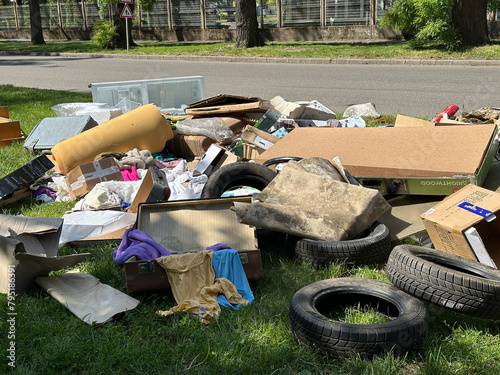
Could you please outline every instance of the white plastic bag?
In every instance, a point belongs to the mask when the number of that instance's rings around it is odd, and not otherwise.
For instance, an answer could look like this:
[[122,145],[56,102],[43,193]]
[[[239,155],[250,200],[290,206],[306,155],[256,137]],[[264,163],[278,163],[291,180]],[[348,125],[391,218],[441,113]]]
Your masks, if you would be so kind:
[[192,135],[204,135],[218,142],[233,138],[235,135],[223,120],[217,117],[211,118],[202,118],[179,121],[176,124],[176,129],[179,134]]

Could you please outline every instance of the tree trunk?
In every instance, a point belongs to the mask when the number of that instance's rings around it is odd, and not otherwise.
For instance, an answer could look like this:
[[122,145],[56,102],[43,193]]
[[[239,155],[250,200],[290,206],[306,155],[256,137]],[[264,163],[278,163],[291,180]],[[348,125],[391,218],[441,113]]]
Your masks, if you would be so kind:
[[236,13],[236,48],[249,48],[261,46],[264,46],[265,44],[259,32],[257,19],[256,2],[255,0],[236,0],[235,15]]
[[463,46],[473,46],[491,43],[488,35],[487,14],[487,0],[453,0],[452,15],[452,24],[460,35]]
[[42,27],[39,0],[29,0],[30,20],[31,42],[32,45],[41,45],[45,44]]
[[[120,16],[125,4],[123,3],[118,3],[117,9],[113,17],[113,22],[117,27],[117,36],[112,44],[118,48],[127,48],[127,43],[126,26],[125,22],[128,22],[128,33],[129,47],[137,46],[132,37],[132,18],[121,18]],[[135,3],[131,4],[128,4],[132,13],[134,13],[135,7]]]

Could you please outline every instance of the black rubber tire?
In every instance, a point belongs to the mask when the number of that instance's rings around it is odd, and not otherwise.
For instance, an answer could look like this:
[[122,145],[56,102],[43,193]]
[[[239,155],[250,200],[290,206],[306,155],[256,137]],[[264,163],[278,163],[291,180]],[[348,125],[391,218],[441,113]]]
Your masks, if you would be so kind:
[[375,222],[366,232],[357,239],[342,241],[321,241],[302,238],[295,244],[295,256],[299,259],[311,262],[315,269],[323,268],[335,262],[344,261],[348,264],[356,266],[379,263],[385,263],[392,249],[389,230],[387,226],[379,222]]
[[[306,286],[296,292],[292,299],[289,310],[289,322],[292,333],[301,344],[315,349],[334,357],[348,357],[359,355],[364,358],[371,358],[376,355],[382,356],[390,352],[397,356],[402,355],[419,347],[427,331],[427,314],[425,306],[421,301],[405,293],[388,283],[375,280],[358,278],[340,278],[319,281]],[[341,311],[347,307],[359,305],[361,307],[368,306],[390,317],[390,321],[378,324],[356,324],[339,322],[329,318],[327,314],[336,311]]]
[[278,157],[266,160],[262,165],[267,167],[272,166],[277,164],[286,163],[289,161],[293,160],[294,161],[299,161],[303,159],[300,157],[296,157],[290,156],[292,157]]
[[201,198],[214,198],[221,197],[224,192],[232,188],[247,186],[248,187],[252,187],[261,191],[276,177],[277,173],[268,168],[256,163],[248,162],[236,162],[223,166],[210,175],[201,193]]
[[481,263],[441,251],[413,245],[399,245],[394,248],[389,257],[386,268],[387,277],[395,286],[409,294],[427,302],[459,312],[477,317],[496,320],[500,319],[500,271]]

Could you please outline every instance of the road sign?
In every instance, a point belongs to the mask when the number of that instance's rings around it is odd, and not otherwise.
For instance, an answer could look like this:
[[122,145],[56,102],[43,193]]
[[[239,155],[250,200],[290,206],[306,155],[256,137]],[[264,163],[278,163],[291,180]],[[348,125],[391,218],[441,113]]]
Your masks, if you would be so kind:
[[134,0],[119,0],[119,3],[133,4],[134,2]]
[[128,4],[129,3],[125,3],[120,15],[121,18],[133,18],[133,15]]

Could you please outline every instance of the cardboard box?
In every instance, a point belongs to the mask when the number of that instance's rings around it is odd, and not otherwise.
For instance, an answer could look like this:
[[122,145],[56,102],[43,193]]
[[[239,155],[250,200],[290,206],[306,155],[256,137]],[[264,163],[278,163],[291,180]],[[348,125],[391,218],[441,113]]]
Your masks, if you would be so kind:
[[[257,247],[257,242],[255,228],[238,222],[234,211],[230,209],[233,202],[252,202],[252,197],[240,197],[203,199],[154,203],[144,203],[139,205],[136,227],[147,233],[157,242],[173,254],[184,252],[203,250],[207,247],[219,243],[225,243],[238,251],[248,280],[259,280],[263,278],[263,273],[260,251]],[[169,285],[165,270],[153,260],[145,261],[138,261],[130,260],[124,264],[127,288],[129,292],[135,291],[168,289]]]
[[405,127],[426,126],[434,126],[437,125],[433,122],[428,121],[421,119],[406,116],[397,114],[394,126],[397,127]]
[[167,180],[165,173],[155,166],[151,166],[148,170],[146,174],[143,178],[140,186],[130,206],[127,211],[131,213],[137,213],[139,204],[146,203],[160,202],[169,199],[165,199],[164,188],[169,186]]
[[0,106],[0,147],[9,146],[11,143],[24,140],[24,136],[21,129],[19,121],[14,121],[10,119],[9,114],[8,107],[4,106]]
[[27,188],[35,181],[42,176],[55,165],[44,155],[40,155],[40,156],[32,160],[20,168],[12,172],[6,176],[0,179],[0,200],[8,199],[13,196],[14,192]]
[[373,127],[359,128],[296,128],[273,146],[260,155],[256,162],[261,163],[274,157],[292,156],[304,158],[309,157],[321,157],[331,160],[337,155],[346,169],[364,186],[377,189],[382,193],[437,195],[448,195],[471,183],[480,186],[484,181],[498,147],[497,130],[496,125],[466,126]]
[[336,119],[336,114],[330,111],[325,111],[305,105],[298,104],[293,102],[289,102],[284,99],[280,96],[275,96],[271,101],[271,105],[284,116],[294,119],[326,120],[332,119]]
[[223,165],[237,161],[238,157],[219,146],[212,144],[205,153],[197,164],[194,169],[193,175],[196,176],[203,174],[209,176],[213,172],[220,168]]
[[261,148],[266,150],[272,146],[281,139],[267,132],[250,125],[247,125],[244,129],[241,135],[241,138]]
[[21,292],[27,288],[37,276],[46,276],[49,272],[72,266],[87,257],[90,253],[75,254],[66,256],[57,256],[59,239],[61,234],[63,220],[59,218],[39,218],[4,215],[0,214],[0,267],[5,270],[0,273],[0,293]]
[[88,192],[98,183],[104,181],[123,181],[123,177],[121,173],[118,165],[113,158],[109,157],[90,163],[79,166],[70,171],[66,176],[66,181],[70,195],[73,199],[82,196]]
[[467,125],[471,124],[454,120],[446,118],[442,118],[439,123],[432,122],[416,118],[401,115],[397,115],[394,126],[399,127],[427,126],[446,126]]
[[431,208],[421,216],[427,231],[436,249],[481,262],[495,268],[500,267],[500,216],[500,194],[474,185],[468,185]]

